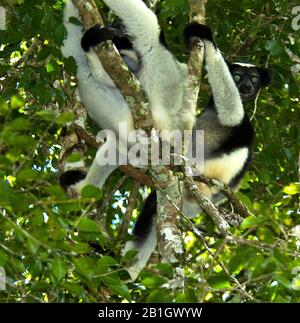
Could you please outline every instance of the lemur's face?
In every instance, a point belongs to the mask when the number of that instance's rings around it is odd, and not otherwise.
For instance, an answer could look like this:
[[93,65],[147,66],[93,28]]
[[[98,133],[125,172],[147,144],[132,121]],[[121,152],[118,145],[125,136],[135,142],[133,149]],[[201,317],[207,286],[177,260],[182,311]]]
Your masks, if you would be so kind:
[[254,68],[250,67],[246,67],[238,66],[234,68],[232,72],[233,78],[239,90],[241,98],[243,101],[253,99],[257,94],[259,90],[261,85],[260,78],[260,74],[258,70]]
[[230,70],[232,75],[240,94],[242,101],[250,100],[256,97],[258,92],[261,87],[269,85],[271,81],[271,76],[269,71],[265,69],[260,68],[253,65],[235,63],[230,66]]

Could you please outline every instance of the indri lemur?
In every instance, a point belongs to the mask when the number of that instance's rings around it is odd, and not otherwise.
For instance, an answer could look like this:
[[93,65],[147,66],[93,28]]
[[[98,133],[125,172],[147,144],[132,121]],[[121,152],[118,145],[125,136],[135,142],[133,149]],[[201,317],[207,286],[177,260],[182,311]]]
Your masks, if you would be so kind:
[[[78,14],[71,1],[67,2],[64,13],[64,21],[68,34],[62,49],[64,57],[74,56],[77,66],[77,76],[82,100],[89,114],[101,129],[110,129],[118,133],[119,122],[126,122],[129,131],[133,130],[133,119],[126,102],[103,67],[93,48],[105,40],[112,40],[118,49],[125,62],[138,78],[149,99],[155,127],[160,130],[187,129],[204,130],[204,162],[203,175],[217,179],[236,190],[252,159],[252,155],[254,131],[244,107],[244,102],[255,98],[260,88],[270,85],[271,75],[268,69],[257,67],[253,65],[237,63],[229,64],[222,56],[213,39],[210,29],[206,26],[195,23],[187,25],[184,32],[185,40],[188,46],[194,37],[201,39],[205,49],[205,64],[212,92],[212,96],[206,109],[194,123],[196,99],[188,87],[188,66],[177,61],[167,48],[155,14],[140,0],[104,0],[108,7],[121,19],[125,29],[95,26],[83,34],[80,26],[70,23],[69,18],[73,16],[79,18]],[[134,229],[135,240],[127,242],[125,250],[134,249],[138,250],[135,262],[128,270],[133,280],[146,264],[156,245],[156,196],[154,191],[148,198]],[[69,171],[62,175],[61,182],[64,187],[73,186],[79,191],[84,184],[92,184],[102,187],[106,179],[118,165],[100,166],[95,160],[87,175],[79,171]],[[185,191],[183,201],[183,213],[190,217],[197,216],[202,209]],[[200,190],[216,204],[222,199],[222,195],[217,191],[203,184]],[[196,144],[193,136],[192,145]]]

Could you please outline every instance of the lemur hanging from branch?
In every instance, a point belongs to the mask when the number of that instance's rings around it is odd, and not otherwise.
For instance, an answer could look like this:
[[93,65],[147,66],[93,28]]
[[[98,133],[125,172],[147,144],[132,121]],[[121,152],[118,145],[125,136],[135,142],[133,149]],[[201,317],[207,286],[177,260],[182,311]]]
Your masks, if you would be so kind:
[[[122,20],[125,29],[95,26],[83,33],[81,27],[68,21],[72,17],[80,19],[76,9],[71,1],[67,1],[64,13],[64,21],[68,34],[61,51],[65,57],[73,56],[77,65],[77,77],[82,101],[91,117],[101,129],[113,130],[120,138],[120,142],[128,142],[119,131],[119,122],[125,123],[128,133],[134,129],[133,118],[126,101],[103,67],[94,49],[98,44],[111,39],[126,63],[139,80],[149,99],[155,128],[159,130],[167,130],[167,134],[176,129],[182,130],[204,130],[204,162],[202,174],[209,178],[215,178],[236,190],[252,160],[254,131],[244,107],[245,101],[254,99],[261,88],[270,84],[271,80],[270,70],[252,65],[237,63],[230,64],[222,56],[213,39],[211,31],[207,26],[195,23],[185,26],[184,37],[188,47],[194,37],[204,42],[207,77],[212,90],[212,96],[206,110],[195,120],[197,99],[188,86],[188,65],[179,62],[168,49],[154,13],[140,0],[104,0],[105,4]],[[146,264],[156,245],[156,196],[154,191],[146,201],[145,206],[134,228],[135,240],[127,242],[125,250],[138,249],[136,260],[128,270],[133,280]],[[87,174],[76,170],[68,171],[61,176],[61,184],[65,187],[72,187],[80,193],[81,188],[88,183],[102,187],[110,174],[116,169],[118,165],[100,165],[95,159]],[[182,212],[189,217],[198,216],[202,207],[184,190]],[[214,203],[218,203],[225,197],[217,190],[204,184],[199,189]],[[192,146],[196,145],[196,136],[192,136]],[[168,135],[162,139],[169,141]]]

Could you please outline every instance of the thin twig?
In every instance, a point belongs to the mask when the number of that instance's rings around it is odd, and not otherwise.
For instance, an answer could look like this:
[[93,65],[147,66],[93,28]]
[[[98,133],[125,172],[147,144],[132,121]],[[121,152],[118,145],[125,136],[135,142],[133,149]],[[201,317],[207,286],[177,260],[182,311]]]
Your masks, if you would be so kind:
[[114,188],[114,189],[107,193],[105,197],[101,202],[101,204],[98,208],[98,211],[96,216],[95,219],[98,220],[101,218],[101,214],[108,203],[110,202],[114,195],[116,191],[120,189],[127,180],[129,177],[128,175],[124,175],[117,183]]
[[[223,263],[219,260],[217,259],[208,246],[201,232],[193,226],[192,225],[192,230],[195,235],[200,238],[205,248],[214,261],[219,265],[230,279],[235,282],[242,294],[249,299],[252,300],[254,299],[245,289],[236,278],[232,275],[230,273]],[[228,238],[225,238],[225,242],[227,239]]]
[[131,217],[135,207],[139,191],[140,185],[141,184],[136,181],[134,181],[133,186],[130,191],[130,195],[128,200],[128,204],[126,210],[122,223],[119,230],[118,236],[118,240],[122,240],[125,237]]

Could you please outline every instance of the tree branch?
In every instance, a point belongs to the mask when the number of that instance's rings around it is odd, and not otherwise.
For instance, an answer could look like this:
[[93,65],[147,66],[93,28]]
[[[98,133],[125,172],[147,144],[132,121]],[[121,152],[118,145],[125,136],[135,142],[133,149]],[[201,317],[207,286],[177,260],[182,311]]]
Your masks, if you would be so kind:
[[249,211],[249,210],[238,198],[233,190],[227,185],[215,179],[206,178],[206,177],[200,175],[193,178],[194,181],[199,181],[206,184],[211,187],[215,186],[216,187],[225,195],[232,204],[237,213],[244,217],[247,217],[253,214]]
[[226,236],[228,232],[229,226],[227,222],[223,216],[209,199],[203,194],[190,176],[185,176],[184,178],[184,182],[186,187],[192,195],[199,203],[204,210],[212,219],[217,226],[221,233],[225,236]]
[[[197,101],[199,91],[200,87],[201,77],[201,72],[203,63],[204,55],[204,47],[202,42],[199,39],[195,38],[192,41],[192,48],[189,59],[188,63],[189,75],[189,84],[190,94],[191,98],[193,98]],[[190,21],[194,21],[200,23],[205,24],[205,5],[208,0],[189,0],[190,14]]]

